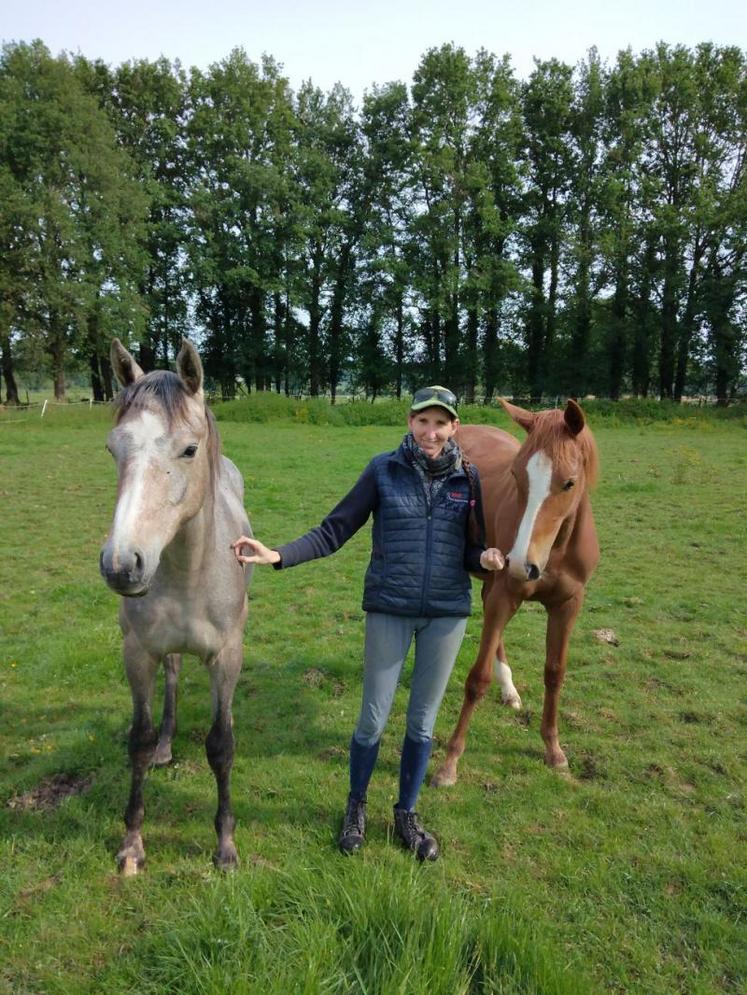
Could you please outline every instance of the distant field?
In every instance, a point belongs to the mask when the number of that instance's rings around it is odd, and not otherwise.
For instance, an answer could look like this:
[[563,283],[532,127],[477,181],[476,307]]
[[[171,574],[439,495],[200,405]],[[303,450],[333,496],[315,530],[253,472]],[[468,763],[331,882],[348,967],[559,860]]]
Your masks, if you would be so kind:
[[[393,993],[738,993],[747,985],[745,801],[746,543],[747,435],[739,423],[597,424],[603,474],[593,502],[604,553],[575,633],[561,709],[561,736],[572,770],[567,779],[544,768],[539,728],[542,693],[543,611],[526,605],[508,629],[507,650],[526,709],[518,715],[501,708],[495,687],[477,711],[456,787],[423,793],[420,809],[443,843],[443,860],[420,868],[387,840],[406,698],[399,694],[370,793],[371,839],[358,860],[339,857],[334,841],[346,792],[346,751],[360,697],[361,581],[368,555],[367,528],[334,558],[286,572],[258,571],[252,593],[245,668],[234,703],[237,753],[233,779],[241,868],[225,878],[212,870],[214,783],[202,748],[209,721],[208,678],[192,660],[183,669],[175,765],[152,774],[146,792],[147,872],[129,882],[116,877],[114,862],[127,790],[126,737],[131,705],[121,662],[116,599],[98,577],[98,549],[108,528],[115,490],[114,467],[104,447],[108,413],[82,410],[44,421],[0,419],[0,749],[5,760],[0,775],[0,992]],[[398,427],[220,421],[225,451],[243,471],[254,532],[271,544],[295,537],[325,514],[374,453],[398,444]],[[480,634],[474,617],[436,728],[440,745],[450,736]],[[613,629],[619,646],[598,641],[594,629]]]

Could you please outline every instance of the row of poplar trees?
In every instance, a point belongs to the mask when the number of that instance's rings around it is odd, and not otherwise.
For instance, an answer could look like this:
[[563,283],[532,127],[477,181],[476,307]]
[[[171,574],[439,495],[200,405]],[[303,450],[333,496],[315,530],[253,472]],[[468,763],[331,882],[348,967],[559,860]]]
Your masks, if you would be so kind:
[[527,80],[516,79],[509,58],[447,45],[424,54],[410,86],[400,82],[373,85],[358,109],[343,85],[324,92],[308,81],[294,92],[273,58],[253,63],[240,48],[206,71],[160,60],[129,62],[116,68],[81,57],[53,57],[41,42],[6,44],[0,62],[0,343],[5,400],[15,400],[17,371],[46,368],[63,398],[67,373],[86,368],[96,400],[112,396],[107,347],[113,334],[136,346],[144,369],[167,365],[184,334],[198,340],[213,389],[227,398],[240,389],[331,394],[354,390],[371,397],[444,381],[467,402],[504,392],[525,397],[655,395],[668,398],[705,390],[726,404],[740,388],[745,348],[746,151],[747,83],[742,49],[704,44],[692,49],[664,44],[638,54],[623,50],[610,66],[593,49],[579,66],[540,60]]

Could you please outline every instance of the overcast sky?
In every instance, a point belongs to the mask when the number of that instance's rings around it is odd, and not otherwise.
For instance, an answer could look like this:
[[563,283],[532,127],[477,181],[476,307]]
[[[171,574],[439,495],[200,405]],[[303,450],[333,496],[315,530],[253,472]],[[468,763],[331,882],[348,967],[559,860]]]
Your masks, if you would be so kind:
[[6,42],[42,39],[54,55],[64,50],[116,65],[131,59],[164,57],[203,68],[226,57],[233,47],[241,46],[255,62],[266,52],[281,63],[294,88],[307,77],[326,90],[339,79],[358,99],[371,84],[398,79],[409,83],[423,53],[430,47],[453,41],[472,54],[482,47],[497,54],[510,53],[516,73],[523,78],[531,72],[534,57],[554,58],[575,64],[595,44],[604,58],[612,60],[620,49],[630,46],[637,52],[661,40],[693,46],[707,40],[747,48],[747,6],[743,0],[515,0],[374,0],[364,3],[347,0],[117,0],[2,0],[0,7],[0,37]]

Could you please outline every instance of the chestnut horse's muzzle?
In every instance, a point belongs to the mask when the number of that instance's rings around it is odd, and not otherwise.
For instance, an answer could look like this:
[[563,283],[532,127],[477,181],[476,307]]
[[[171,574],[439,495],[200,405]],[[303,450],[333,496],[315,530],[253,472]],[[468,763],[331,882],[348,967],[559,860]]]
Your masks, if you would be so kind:
[[149,587],[145,580],[145,560],[141,551],[135,546],[124,553],[120,552],[115,558],[111,543],[107,543],[102,549],[100,556],[100,572],[109,587],[118,594],[127,597],[140,597],[146,595]]

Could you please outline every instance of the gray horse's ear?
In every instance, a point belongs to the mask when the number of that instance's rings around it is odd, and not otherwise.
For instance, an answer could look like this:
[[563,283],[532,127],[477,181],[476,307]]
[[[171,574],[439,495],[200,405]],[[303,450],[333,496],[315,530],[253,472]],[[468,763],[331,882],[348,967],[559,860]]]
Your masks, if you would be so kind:
[[122,387],[128,386],[144,376],[144,372],[129,352],[124,347],[118,338],[113,338],[110,349],[110,360],[116,378]]
[[181,348],[176,361],[177,373],[190,394],[194,395],[202,391],[203,379],[203,370],[201,361],[196,349],[189,340],[183,338]]
[[564,419],[566,426],[572,435],[576,436],[582,431],[585,425],[585,417],[583,412],[579,405],[572,399],[568,399],[564,414]]
[[513,421],[529,432],[534,425],[535,417],[533,413],[522,408],[512,404],[503,398],[499,398],[500,403]]

